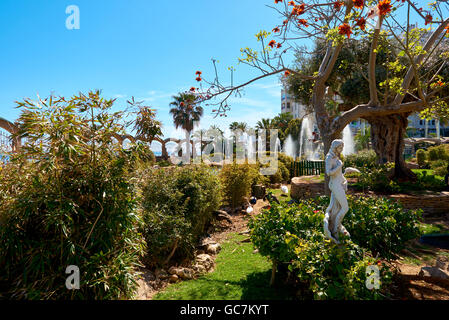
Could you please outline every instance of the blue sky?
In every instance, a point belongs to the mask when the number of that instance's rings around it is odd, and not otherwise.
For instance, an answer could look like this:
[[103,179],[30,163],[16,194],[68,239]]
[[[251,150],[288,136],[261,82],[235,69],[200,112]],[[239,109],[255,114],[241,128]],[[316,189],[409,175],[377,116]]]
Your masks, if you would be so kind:
[[[163,123],[165,137],[179,136],[181,132],[174,132],[168,104],[171,96],[196,84],[194,79],[196,70],[202,70],[205,77],[212,76],[211,57],[219,60],[219,72],[224,78],[228,77],[227,67],[234,66],[237,70],[234,76],[235,82],[244,81],[257,73],[249,67],[236,65],[241,47],[256,47],[255,34],[262,29],[271,30],[280,20],[274,11],[265,6],[273,1],[246,0],[211,1],[207,0],[182,1],[126,0],[43,0],[39,1],[23,0],[0,0],[0,7],[0,102],[0,116],[13,121],[20,115],[13,102],[28,97],[34,99],[38,95],[45,97],[52,93],[57,95],[70,96],[80,91],[85,92],[91,89],[101,89],[105,97],[117,97],[117,108],[125,107],[125,100],[132,96],[156,108],[158,117]],[[276,77],[259,82],[245,90],[245,97],[233,100],[228,118],[213,119],[210,106],[206,108],[201,127],[207,128],[213,123],[225,129],[231,121],[247,121],[251,126],[263,117],[272,117],[280,112],[280,88]],[[65,23],[68,16],[65,12],[68,5],[77,5],[80,10],[80,30],[67,30]]]
[[[229,77],[227,67],[234,66],[237,70],[234,75],[235,83],[244,82],[259,73],[249,67],[236,64],[242,47],[258,48],[255,35],[261,29],[270,30],[283,20],[268,5],[273,5],[273,0],[229,0],[225,1],[193,0],[189,1],[181,0],[164,1],[146,0],[0,0],[0,117],[15,121],[19,113],[14,102],[27,97],[34,99],[38,95],[45,97],[52,93],[68,97],[79,92],[86,92],[91,89],[101,89],[105,97],[117,98],[116,108],[125,108],[127,99],[132,96],[157,109],[157,118],[163,122],[164,137],[179,137],[184,135],[179,131],[175,131],[169,111],[171,96],[196,84],[195,72],[200,69],[209,80],[213,75],[211,57],[219,60],[219,73],[224,78]],[[233,98],[228,118],[212,118],[211,107],[207,107],[200,126],[207,129],[212,123],[226,129],[231,121],[244,121],[253,127],[260,118],[273,117],[280,112],[280,88],[278,78],[274,77],[256,83],[247,88],[243,98]],[[70,30],[66,29],[66,7],[74,4],[80,8],[80,30]]]

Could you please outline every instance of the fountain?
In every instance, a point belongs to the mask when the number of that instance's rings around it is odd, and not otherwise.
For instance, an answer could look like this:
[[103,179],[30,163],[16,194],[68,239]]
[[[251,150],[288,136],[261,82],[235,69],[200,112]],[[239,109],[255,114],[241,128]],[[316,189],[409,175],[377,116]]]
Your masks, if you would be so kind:
[[344,147],[343,152],[342,152],[344,156],[355,153],[355,147],[353,134],[351,129],[349,125],[347,125],[343,131],[343,137]]
[[288,135],[287,139],[285,140],[284,145],[283,152],[289,156],[295,159],[297,155],[296,150],[295,144],[291,135]]
[[313,118],[309,115],[304,117],[302,123],[300,137],[300,142],[299,140],[300,146],[299,157],[305,156],[306,160],[318,160],[319,158],[316,153],[317,153],[317,146],[314,142],[313,127]]

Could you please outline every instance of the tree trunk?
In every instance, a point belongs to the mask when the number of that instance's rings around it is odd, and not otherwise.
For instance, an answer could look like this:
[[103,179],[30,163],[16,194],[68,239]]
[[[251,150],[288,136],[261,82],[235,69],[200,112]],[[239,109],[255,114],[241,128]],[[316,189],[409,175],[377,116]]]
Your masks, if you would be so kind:
[[185,131],[185,135],[186,139],[185,141],[186,153],[184,158],[183,156],[183,160],[184,164],[190,164],[191,154],[190,150],[191,146],[190,139],[190,132],[186,130]]
[[405,146],[404,139],[408,122],[408,118],[409,114],[396,114],[398,115],[393,115],[370,118],[367,118],[371,125],[371,135],[372,145],[378,157],[379,164],[384,164],[388,162],[391,162],[395,164],[394,174],[392,178],[402,181],[416,180],[416,176],[407,166],[403,157],[403,151]]

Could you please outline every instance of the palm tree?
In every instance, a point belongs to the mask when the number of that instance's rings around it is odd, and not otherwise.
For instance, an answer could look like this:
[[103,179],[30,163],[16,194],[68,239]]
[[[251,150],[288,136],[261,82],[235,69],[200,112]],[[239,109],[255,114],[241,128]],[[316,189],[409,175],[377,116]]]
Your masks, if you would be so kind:
[[232,122],[229,127],[229,128],[231,131],[240,130],[244,132],[245,132],[248,126],[247,125],[245,122]]
[[194,127],[194,122],[199,121],[203,113],[203,108],[197,104],[197,98],[195,94],[189,93],[180,93],[177,95],[172,97],[173,101],[169,104],[174,108],[171,108],[169,112],[173,115],[174,124],[177,129],[180,127],[185,130],[186,138],[186,156],[187,162],[190,162],[190,135]]
[[262,118],[261,120],[257,122],[256,127],[257,130],[261,130],[263,129],[268,130],[273,128],[272,121],[273,120],[266,118],[268,119]]
[[[274,129],[274,124],[272,120],[268,118],[262,118],[261,120],[257,122],[256,126],[256,130],[267,130]],[[267,139],[266,135],[268,132],[265,133],[265,134],[261,136],[259,132],[258,135],[262,140],[262,145],[265,145],[266,150],[270,150],[270,143],[269,139]],[[257,139],[257,150],[259,150],[259,142]]]
[[210,140],[207,136],[207,130],[203,129],[202,129],[195,131],[192,135],[192,136],[200,141],[200,152],[201,162],[202,162],[203,144],[205,141]]

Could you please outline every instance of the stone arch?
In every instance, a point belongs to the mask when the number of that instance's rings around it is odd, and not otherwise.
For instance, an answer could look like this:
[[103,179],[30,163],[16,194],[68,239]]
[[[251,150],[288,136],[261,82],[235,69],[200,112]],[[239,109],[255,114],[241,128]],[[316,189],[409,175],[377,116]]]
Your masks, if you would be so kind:
[[[0,118],[0,127],[8,132],[12,135],[18,133],[19,129],[17,125],[1,117]],[[12,140],[12,151],[15,152],[21,149],[21,140],[18,136]]]

